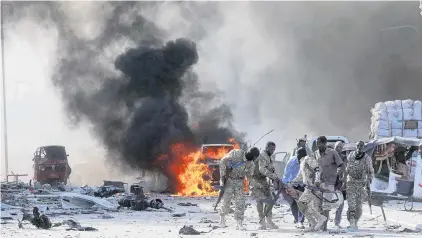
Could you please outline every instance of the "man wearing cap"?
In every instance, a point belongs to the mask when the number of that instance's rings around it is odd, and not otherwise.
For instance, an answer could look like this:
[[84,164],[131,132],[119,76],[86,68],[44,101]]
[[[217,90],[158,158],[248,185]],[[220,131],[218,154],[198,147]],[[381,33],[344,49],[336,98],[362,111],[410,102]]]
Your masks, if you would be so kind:
[[297,150],[300,148],[305,148],[306,150],[307,155],[310,156],[312,155],[312,152],[306,144],[306,139],[302,138],[301,138],[298,140],[297,147],[293,149],[292,156],[296,156],[297,154]]
[[[326,201],[331,201],[333,198],[338,175],[344,172],[343,162],[337,151],[333,149],[327,147],[327,138],[324,136],[319,136],[316,141],[317,149],[314,153],[315,158],[318,162],[321,169],[319,172],[319,177],[321,182],[320,187],[329,191],[333,191],[333,193],[327,192],[323,193],[323,200],[322,205],[323,215],[329,219],[329,213],[331,209],[332,204]],[[327,222],[323,225],[323,230],[327,230]]]
[[[267,177],[275,183],[276,183],[277,187],[280,185],[281,181],[275,173],[275,169],[273,165],[274,157],[273,155],[276,147],[275,143],[270,141],[267,144],[265,149],[260,154],[258,158],[255,162],[253,177],[253,181],[251,181],[251,189],[252,195],[256,200],[256,205],[260,223],[260,229],[264,230],[267,228],[274,229],[278,229],[278,226],[275,225],[272,220],[272,206],[264,205],[263,201],[266,200],[273,199],[270,189],[270,185],[267,180]],[[269,213],[265,214],[266,210]]]

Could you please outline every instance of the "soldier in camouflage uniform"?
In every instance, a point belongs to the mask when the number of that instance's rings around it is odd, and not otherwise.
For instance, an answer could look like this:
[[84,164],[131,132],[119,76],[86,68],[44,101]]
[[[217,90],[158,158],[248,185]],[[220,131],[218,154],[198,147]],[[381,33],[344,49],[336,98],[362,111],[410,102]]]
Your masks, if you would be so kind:
[[313,153],[309,147],[308,147],[306,143],[306,139],[302,138],[301,138],[298,140],[297,147],[293,149],[291,156],[297,156],[297,152],[299,148],[305,148],[306,150],[307,155],[310,156],[313,154]]
[[362,214],[362,204],[365,199],[367,194],[366,187],[367,183],[371,183],[374,176],[374,171],[373,167],[372,160],[364,151],[365,142],[359,141],[357,144],[357,150],[349,154],[348,161],[345,173],[346,183],[346,192],[348,204],[347,218],[350,224],[349,229],[354,230],[358,229],[357,224]]
[[[334,146],[334,148],[338,153],[343,162],[343,167],[346,168],[347,164],[347,157],[345,153],[343,153],[343,151],[344,143],[341,141],[337,141]],[[341,191],[343,195],[343,199],[347,198],[346,197],[346,193],[343,189],[343,185],[344,177],[343,179],[344,174],[343,170],[341,174],[340,172],[338,175],[337,181],[338,180],[335,186],[335,190]],[[344,203],[342,203],[339,207],[336,212],[335,219],[334,219],[336,227],[340,227],[341,220],[343,211]]]
[[[258,158],[255,162],[254,170],[253,175],[253,179],[250,184],[252,195],[256,200],[256,205],[260,221],[260,229],[266,229],[267,227],[271,229],[278,229],[278,226],[275,225],[272,220],[272,206],[266,205],[264,206],[263,200],[273,199],[270,189],[270,185],[267,180],[268,178],[275,182],[278,188],[280,180],[275,173],[275,169],[273,165],[274,158],[273,154],[275,150],[276,146],[274,142],[268,142],[264,151],[261,152]],[[265,214],[266,210],[269,213]]]
[[254,161],[259,155],[259,149],[253,146],[248,153],[239,149],[235,149],[231,151],[220,160],[220,185],[225,187],[224,193],[222,199],[220,214],[220,227],[226,227],[226,221],[225,217],[229,212],[232,198],[234,198],[235,208],[235,212],[234,216],[237,223],[237,229],[244,230],[245,228],[243,224],[245,208],[244,180],[246,175],[249,181],[251,181],[254,167]]
[[[328,218],[322,215],[322,196],[321,192],[317,191],[313,191],[307,187],[305,187],[305,191],[301,194],[297,202],[299,208],[308,220],[310,224],[310,227],[305,229],[307,231],[316,231],[320,229]],[[302,183],[306,185],[315,186],[320,183],[319,178],[317,174],[320,168],[317,160],[311,156],[307,156],[300,162],[300,168],[298,176],[291,183]]]

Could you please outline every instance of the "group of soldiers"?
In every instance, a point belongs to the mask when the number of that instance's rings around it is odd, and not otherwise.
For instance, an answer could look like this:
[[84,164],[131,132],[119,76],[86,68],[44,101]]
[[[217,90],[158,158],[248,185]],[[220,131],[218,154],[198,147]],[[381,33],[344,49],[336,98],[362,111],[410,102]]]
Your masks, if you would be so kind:
[[[275,203],[268,203],[275,197],[271,190],[271,182],[276,190],[281,191],[284,198],[290,204],[295,220],[306,231],[326,230],[331,209],[337,209],[335,223],[339,225],[343,208],[344,199],[348,200],[347,218],[350,224],[349,229],[356,230],[358,222],[362,214],[362,204],[366,198],[366,189],[373,179],[374,171],[371,158],[364,151],[365,142],[359,141],[356,145],[356,150],[351,152],[347,155],[343,153],[343,142],[336,142],[334,149],[327,147],[327,137],[319,136],[316,141],[317,150],[313,152],[307,147],[303,140],[299,141],[298,146],[295,150],[294,155],[290,160],[297,163],[297,169],[289,174],[292,178],[287,183],[285,178],[279,178],[275,172],[274,163],[274,154],[276,146],[274,142],[268,142],[264,150],[260,152],[258,148],[254,147],[246,151],[239,149],[232,150],[220,160],[220,185],[224,187],[224,192],[220,212],[220,227],[226,227],[226,217],[230,210],[231,201],[234,200],[234,217],[237,223],[236,229],[244,230],[244,214],[245,210],[244,177],[249,181],[249,187],[252,196],[256,202],[256,208],[258,213],[259,229],[278,229],[272,218],[272,207]],[[305,228],[302,223],[306,217],[310,227]]]

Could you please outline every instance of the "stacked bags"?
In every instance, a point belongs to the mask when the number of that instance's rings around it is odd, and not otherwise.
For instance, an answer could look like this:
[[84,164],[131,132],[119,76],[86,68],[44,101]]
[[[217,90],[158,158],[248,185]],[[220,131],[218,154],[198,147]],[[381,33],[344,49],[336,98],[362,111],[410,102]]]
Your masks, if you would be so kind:
[[[422,105],[421,101],[414,101],[409,99],[407,100],[399,100],[383,102],[377,103],[373,109],[371,109],[372,116],[371,119],[371,139],[376,139],[388,137],[397,136],[412,138],[422,138]],[[405,121],[410,120],[418,120],[418,129],[404,129]]]

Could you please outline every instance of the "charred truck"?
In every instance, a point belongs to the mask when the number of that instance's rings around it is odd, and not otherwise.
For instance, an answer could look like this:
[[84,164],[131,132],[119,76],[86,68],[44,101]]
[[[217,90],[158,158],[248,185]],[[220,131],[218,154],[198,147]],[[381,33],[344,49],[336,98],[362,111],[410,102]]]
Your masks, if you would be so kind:
[[34,154],[33,162],[34,161],[33,167],[34,169],[34,181],[43,184],[49,184],[55,186],[61,183],[67,184],[67,181],[71,172],[71,169],[68,163],[68,154],[67,154],[64,146],[51,145],[49,146],[43,146],[38,148]]
[[228,152],[236,148],[233,144],[203,144],[201,148],[201,153],[202,161],[206,164],[207,164],[210,170],[211,171],[208,179],[212,180],[211,181],[211,185],[216,189],[219,189],[220,171],[219,169],[220,161]]

